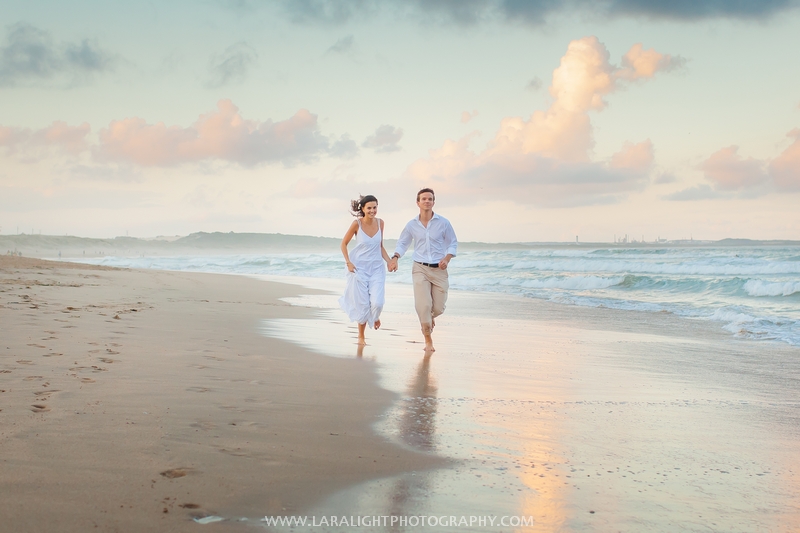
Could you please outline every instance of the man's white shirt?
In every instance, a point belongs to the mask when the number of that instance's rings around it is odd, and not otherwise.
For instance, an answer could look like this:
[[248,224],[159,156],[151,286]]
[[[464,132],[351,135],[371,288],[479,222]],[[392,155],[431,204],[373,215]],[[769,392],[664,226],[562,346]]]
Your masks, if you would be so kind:
[[418,216],[408,222],[401,233],[396,245],[395,253],[402,257],[413,240],[414,244],[413,261],[432,264],[438,263],[448,254],[456,256],[458,242],[452,226],[448,220],[435,213],[428,223],[427,227],[422,224]]

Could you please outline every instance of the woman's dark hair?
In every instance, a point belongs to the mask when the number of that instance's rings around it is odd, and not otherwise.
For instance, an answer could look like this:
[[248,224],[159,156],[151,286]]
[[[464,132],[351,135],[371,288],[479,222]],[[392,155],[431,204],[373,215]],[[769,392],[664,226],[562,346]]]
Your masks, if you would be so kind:
[[351,212],[353,216],[360,218],[364,217],[363,206],[370,202],[374,202],[379,203],[376,197],[372,195],[367,195],[365,196],[361,196],[357,199],[351,201]]

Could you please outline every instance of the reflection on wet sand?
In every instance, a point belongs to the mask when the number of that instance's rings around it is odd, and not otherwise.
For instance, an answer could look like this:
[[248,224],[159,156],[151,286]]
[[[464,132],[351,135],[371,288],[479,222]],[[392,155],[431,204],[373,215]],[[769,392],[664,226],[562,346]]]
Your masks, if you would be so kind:
[[416,369],[407,391],[407,397],[402,400],[400,409],[399,432],[400,439],[409,446],[426,451],[434,451],[436,438],[437,384],[430,371],[431,354],[427,354],[422,360]]
[[520,471],[520,479],[529,490],[522,496],[520,515],[535,517],[535,527],[531,531],[557,531],[562,529],[567,519],[566,503],[568,487],[563,477],[557,475],[552,466],[563,464],[564,460],[557,452],[543,437],[547,435],[552,436],[557,428],[553,420],[547,421],[547,416],[541,413],[533,415],[524,426],[518,428],[521,434],[522,454],[523,460],[529,468],[525,468]]
[[[435,378],[431,376],[430,365],[431,356],[429,352],[421,361],[408,385],[407,396],[401,400],[399,420],[399,437],[402,442],[412,447],[426,451],[434,451],[436,444],[436,433],[437,387]],[[415,513],[419,507],[419,503],[430,491],[430,478],[426,475],[414,476],[399,476],[390,488],[387,515],[398,516],[407,516]],[[404,531],[406,528],[392,527],[389,531]]]

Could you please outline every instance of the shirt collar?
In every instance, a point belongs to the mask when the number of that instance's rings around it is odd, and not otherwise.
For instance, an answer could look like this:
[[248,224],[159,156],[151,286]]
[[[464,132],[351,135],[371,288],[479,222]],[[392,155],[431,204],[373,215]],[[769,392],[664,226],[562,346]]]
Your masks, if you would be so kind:
[[[439,218],[442,218],[437,214],[439,213],[434,212],[431,220]],[[415,218],[421,225],[420,215],[418,214]]]

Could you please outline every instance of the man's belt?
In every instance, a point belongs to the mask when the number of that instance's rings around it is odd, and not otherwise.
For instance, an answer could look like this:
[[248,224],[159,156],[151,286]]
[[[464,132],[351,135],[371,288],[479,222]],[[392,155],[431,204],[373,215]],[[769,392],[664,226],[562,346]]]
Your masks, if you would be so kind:
[[439,264],[437,263],[427,263],[416,261],[414,262],[421,265],[432,268],[439,268]]

